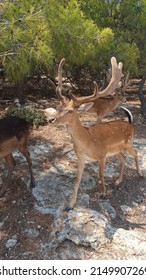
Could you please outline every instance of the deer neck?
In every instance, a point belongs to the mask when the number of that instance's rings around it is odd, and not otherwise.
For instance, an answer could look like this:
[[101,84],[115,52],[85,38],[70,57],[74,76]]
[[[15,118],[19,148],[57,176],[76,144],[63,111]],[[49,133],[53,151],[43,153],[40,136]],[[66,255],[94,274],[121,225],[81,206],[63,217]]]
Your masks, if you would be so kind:
[[113,99],[113,108],[115,108],[121,103],[120,99],[116,98],[115,99],[114,101]]
[[75,142],[84,141],[85,138],[86,140],[85,136],[86,138],[88,133],[87,131],[82,125],[80,121],[77,113],[75,111],[74,116],[71,122],[68,124],[67,125],[68,132],[69,132],[74,141]]

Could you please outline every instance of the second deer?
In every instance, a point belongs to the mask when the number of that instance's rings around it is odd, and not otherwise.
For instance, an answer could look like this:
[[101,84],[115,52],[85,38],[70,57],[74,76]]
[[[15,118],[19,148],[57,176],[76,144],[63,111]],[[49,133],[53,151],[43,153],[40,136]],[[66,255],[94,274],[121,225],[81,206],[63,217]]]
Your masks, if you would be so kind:
[[4,158],[8,165],[8,172],[7,176],[4,181],[3,186],[0,191],[1,195],[4,195],[10,182],[14,168],[15,168],[15,161],[13,156],[12,153],[17,149],[21,152],[26,159],[28,163],[30,175],[30,186],[31,188],[35,187],[35,182],[32,169],[32,164],[29,153],[28,148],[28,137],[30,133],[31,126],[28,122],[23,119],[16,117],[5,117],[1,119],[0,120],[0,159]]
[[[73,147],[76,153],[78,160],[78,168],[73,194],[68,204],[67,211],[73,208],[76,202],[78,190],[84,169],[86,160],[87,161],[99,162],[99,172],[102,188],[101,195],[106,196],[107,194],[107,190],[104,179],[104,170],[107,157],[113,156],[117,155],[121,163],[119,176],[116,181],[116,185],[120,184],[122,181],[125,162],[125,157],[123,153],[126,153],[134,158],[136,166],[137,174],[141,177],[143,176],[140,170],[138,162],[137,152],[133,146],[134,131],[132,126],[129,122],[120,120],[112,121],[104,123],[99,123],[95,125],[87,127],[83,127],[79,119],[77,111],[85,111],[89,109],[94,103],[93,102],[99,98],[104,96],[111,95],[119,85],[120,80],[123,75],[122,72],[122,63],[117,64],[116,58],[111,58],[112,70],[112,77],[108,85],[104,90],[99,92],[97,86],[95,86],[94,94],[90,96],[83,97],[77,98],[72,93],[71,97],[71,101],[62,95],[62,78],[61,74],[63,65],[66,59],[62,59],[59,65],[58,72],[60,77],[58,87],[56,87],[56,92],[61,104],[57,107],[57,112],[48,120],[56,125],[61,124],[66,125],[68,131],[72,138],[73,142]],[[131,122],[131,115],[127,109],[126,111]]]
[[[114,111],[121,103],[125,103],[126,101],[126,97],[124,96],[126,88],[128,84],[129,74],[129,72],[128,72],[125,78],[122,79],[122,82],[120,82],[119,86],[116,90],[116,94],[112,96],[102,97],[99,98],[93,101],[94,104],[93,105],[88,111],[90,113],[95,113],[97,117],[98,122],[102,122],[103,118],[107,116],[109,113]],[[97,87],[97,86],[96,82],[94,86]]]
[[95,100],[93,105],[89,110],[88,112],[91,112],[96,113],[98,122],[102,122],[104,117],[105,117],[111,112],[115,110],[121,103],[125,103],[126,102],[126,98],[124,96],[120,95],[116,95],[111,97],[105,98],[100,98],[96,100]]

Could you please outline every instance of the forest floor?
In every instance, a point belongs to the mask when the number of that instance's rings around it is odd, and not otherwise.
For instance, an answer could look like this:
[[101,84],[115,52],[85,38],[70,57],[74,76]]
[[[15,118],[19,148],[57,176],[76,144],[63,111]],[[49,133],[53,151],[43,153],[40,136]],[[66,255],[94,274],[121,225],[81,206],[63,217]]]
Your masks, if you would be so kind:
[[[9,187],[8,195],[4,198],[0,198],[0,260],[17,259],[50,259],[54,257],[43,253],[46,252],[45,244],[48,244],[54,220],[54,213],[57,209],[62,198],[62,185],[59,184],[60,180],[64,180],[64,184],[69,188],[71,193],[75,177],[75,173],[77,166],[77,160],[75,156],[69,158],[67,153],[72,152],[72,141],[65,128],[46,125],[33,130],[29,142],[29,148],[34,168],[34,172],[37,179],[36,186],[39,180],[39,188],[43,187],[43,193],[30,189],[28,184],[29,180],[28,168],[24,158],[17,152],[14,153],[17,163],[15,171]],[[114,186],[112,176],[110,171],[117,173],[117,159],[113,158],[108,158],[107,163],[106,181],[113,194],[109,196],[110,203],[117,213],[116,217],[112,222],[115,227],[121,227],[125,229],[130,229],[137,230],[144,233],[146,232],[146,147],[146,124],[142,123],[140,115],[140,105],[139,100],[136,94],[131,95],[127,94],[127,103],[124,105],[131,110],[134,120],[135,137],[134,144],[138,151],[140,167],[144,175],[144,179],[137,176],[134,163],[132,159],[128,159],[124,171],[123,181],[118,188]],[[96,180],[97,175],[92,167],[96,163],[86,164],[84,177],[88,176],[91,187],[85,191],[90,196],[88,208],[98,211],[99,187],[98,183],[92,186],[92,177]],[[54,192],[54,198],[52,194],[49,202],[50,190],[46,187],[50,182],[46,181],[44,186],[44,181],[40,180],[43,173],[43,180],[47,177],[48,170],[54,174],[54,170],[58,169],[58,178],[53,177],[58,183],[58,190]],[[117,109],[104,120],[107,121],[115,118],[120,119],[125,117],[122,109]],[[120,206],[127,205],[135,211],[125,219],[125,213]],[[82,121],[89,121],[96,122],[95,116],[84,115],[81,118]],[[2,160],[0,163],[0,174],[2,178],[6,168],[5,164]],[[45,207],[42,202],[43,200],[41,196],[45,197],[45,203],[50,203],[50,211],[45,211]],[[54,107],[57,102],[53,99],[49,101],[50,107]],[[62,174],[62,165],[66,168],[66,173]],[[82,196],[82,186],[79,191],[79,196]],[[80,201],[77,201],[77,205],[80,205]],[[53,178],[52,180],[52,190],[53,188]],[[60,170],[56,165],[59,164]],[[68,201],[68,193],[66,199]]]

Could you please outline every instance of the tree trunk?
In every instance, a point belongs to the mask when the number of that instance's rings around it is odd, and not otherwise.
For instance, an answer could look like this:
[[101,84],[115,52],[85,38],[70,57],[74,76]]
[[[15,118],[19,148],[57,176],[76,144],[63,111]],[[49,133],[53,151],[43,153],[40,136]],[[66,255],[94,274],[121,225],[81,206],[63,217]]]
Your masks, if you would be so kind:
[[142,121],[145,122],[146,122],[146,98],[144,96],[143,92],[143,88],[145,83],[146,77],[146,76],[145,74],[139,84],[138,94],[141,104],[141,111]]
[[19,100],[20,104],[23,104],[24,100],[23,101],[24,97],[23,95],[24,81],[22,80],[20,80],[16,82],[16,98]]

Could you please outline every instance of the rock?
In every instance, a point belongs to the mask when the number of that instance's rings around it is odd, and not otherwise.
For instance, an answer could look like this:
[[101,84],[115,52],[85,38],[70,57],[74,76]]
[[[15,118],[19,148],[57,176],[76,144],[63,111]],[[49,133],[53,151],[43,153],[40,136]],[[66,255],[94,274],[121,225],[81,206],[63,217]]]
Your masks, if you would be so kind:
[[[58,212],[58,215],[55,220],[51,236],[51,240],[48,251],[48,253],[50,249],[54,254],[54,258],[66,259],[87,259],[88,257],[86,252],[87,248],[91,250],[89,251],[95,252],[95,259],[97,258],[97,254],[101,253],[100,254],[103,259],[145,259],[146,257],[146,237],[143,233],[136,231],[130,230],[126,230],[122,228],[117,228],[111,225],[110,220],[103,215],[96,211],[89,209],[85,209],[77,207],[75,209],[69,212]],[[82,254],[82,258],[78,256]]]
[[109,202],[110,201],[104,201],[100,200],[99,203],[99,207],[100,205],[102,212],[103,210],[103,214],[107,217],[107,214],[109,218],[114,219],[116,218],[116,212],[114,208],[113,208]]
[[17,237],[15,234],[12,238],[7,241],[5,245],[7,249],[8,248],[9,249],[15,246],[17,242]]
[[67,214],[66,212],[62,213],[56,218],[54,226],[54,229],[52,233],[52,236],[56,236],[56,241],[58,242],[62,242],[66,240],[69,240],[73,242],[77,245],[88,246],[90,246],[96,250],[98,250],[98,246],[105,246],[109,241],[110,243],[110,236],[112,236],[115,230],[108,222],[108,221],[105,216],[97,212],[90,209],[85,209],[76,207],[75,210],[71,211]]
[[4,224],[4,222],[0,222],[0,228],[2,228]]
[[26,235],[30,238],[34,238],[39,236],[39,229],[31,228],[27,228],[25,231],[25,235]]
[[120,258],[122,259],[122,255],[124,259],[128,258],[131,256],[136,259],[141,258],[141,259],[145,259],[146,257],[146,236],[143,235],[143,233],[131,230],[125,230],[121,228],[118,228],[113,237],[112,244],[115,251],[120,250],[121,252]]
[[128,207],[130,206],[125,205],[121,205],[120,207],[121,209],[124,213],[125,214],[131,215],[133,211],[132,208]]

